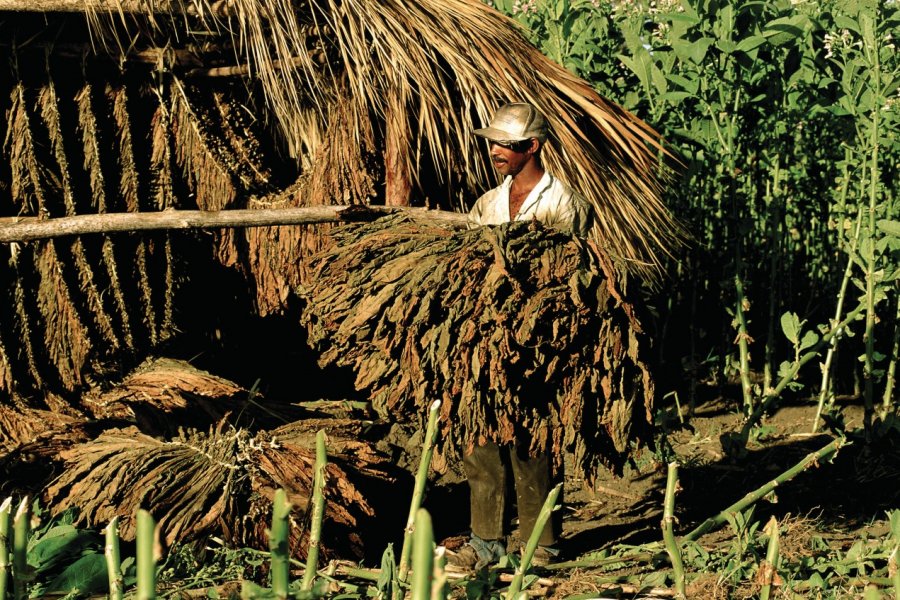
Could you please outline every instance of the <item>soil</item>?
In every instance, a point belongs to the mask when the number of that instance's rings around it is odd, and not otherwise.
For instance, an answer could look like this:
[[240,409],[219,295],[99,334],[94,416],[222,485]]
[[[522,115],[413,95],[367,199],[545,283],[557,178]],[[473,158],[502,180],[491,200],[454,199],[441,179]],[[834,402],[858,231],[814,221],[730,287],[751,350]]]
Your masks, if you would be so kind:
[[[737,403],[719,396],[697,407],[692,416],[661,423],[673,451],[668,457],[646,448],[620,476],[605,474],[591,489],[583,480],[565,477],[560,561],[571,561],[605,549],[662,541],[661,525],[668,459],[679,463],[679,490],[676,496],[676,535],[682,535],[796,465],[801,459],[827,445],[834,438],[826,433],[810,434],[816,409],[815,402],[781,407],[764,421],[763,436],[748,443],[746,456],[730,457],[723,451],[721,435],[740,430],[742,416]],[[886,512],[900,507],[900,447],[895,436],[890,436],[876,448],[857,439],[829,459],[822,461],[779,486],[774,493],[754,504],[752,519],[763,524],[773,515],[782,523],[793,523],[790,536],[782,541],[783,552],[805,552],[804,544],[814,535],[827,539],[832,546],[847,547],[860,538],[886,535]],[[436,539],[450,549],[461,544],[467,536],[468,489],[458,469],[453,469],[431,482],[423,505],[432,516]],[[550,587],[544,591],[547,596],[560,598],[591,591],[594,587],[590,568],[550,572]],[[840,407],[848,431],[862,427],[863,407],[855,400]],[[705,547],[713,547],[735,537],[728,524],[714,529],[697,540]],[[719,597],[708,590],[692,597]],[[633,594],[607,597],[638,597]],[[418,458],[410,455],[410,466]]]

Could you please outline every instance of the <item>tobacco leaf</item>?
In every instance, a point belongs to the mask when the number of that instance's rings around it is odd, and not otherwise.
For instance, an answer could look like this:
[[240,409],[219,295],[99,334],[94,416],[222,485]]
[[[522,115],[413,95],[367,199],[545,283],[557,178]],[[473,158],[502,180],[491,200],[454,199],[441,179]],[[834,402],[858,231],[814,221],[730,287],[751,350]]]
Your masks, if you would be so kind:
[[544,444],[573,453],[582,476],[591,481],[601,466],[618,470],[638,443],[648,442],[654,382],[643,355],[648,348],[635,308],[615,285],[609,260],[597,246],[533,223],[517,222],[461,232],[416,224],[403,215],[390,215],[370,223],[346,225],[332,230],[331,244],[308,260],[308,279],[297,290],[307,303],[302,318],[311,344],[320,350],[319,364],[349,367],[356,371],[356,388],[369,394],[374,409],[385,419],[424,424],[429,405],[437,398],[445,403],[437,452],[444,459],[457,458],[475,443],[525,440],[536,453]]

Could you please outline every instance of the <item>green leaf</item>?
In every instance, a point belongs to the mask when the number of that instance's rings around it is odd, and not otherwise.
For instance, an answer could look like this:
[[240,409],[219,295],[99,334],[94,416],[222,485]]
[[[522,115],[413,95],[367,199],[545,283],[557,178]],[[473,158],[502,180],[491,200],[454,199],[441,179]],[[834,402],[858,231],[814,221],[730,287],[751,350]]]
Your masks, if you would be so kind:
[[880,219],[876,224],[879,229],[888,235],[900,238],[900,221],[896,221],[887,219]]
[[51,528],[33,545],[28,554],[28,560],[38,573],[67,559],[80,554],[86,546],[98,541],[97,535],[93,532],[85,530],[80,531],[72,525],[59,525]]
[[836,15],[834,18],[835,25],[839,28],[843,29],[847,29],[857,33],[857,34],[861,34],[860,27],[856,21],[848,17],[841,15]]
[[819,336],[813,331],[807,331],[804,335],[800,343],[800,349],[801,351],[814,346],[819,340]]
[[78,592],[79,594],[90,595],[104,592],[108,584],[107,569],[105,558],[102,554],[95,553],[82,556],[59,574],[46,588],[46,592],[66,593]]
[[737,44],[736,49],[738,51],[747,52],[757,48],[766,43],[766,37],[755,35],[743,39]]
[[672,41],[672,49],[678,58],[684,61],[690,61],[696,64],[702,63],[710,46],[716,41],[708,36],[695,41],[675,40]]
[[799,343],[800,322],[798,316],[792,312],[786,312],[781,317],[781,326],[786,338],[794,344]]

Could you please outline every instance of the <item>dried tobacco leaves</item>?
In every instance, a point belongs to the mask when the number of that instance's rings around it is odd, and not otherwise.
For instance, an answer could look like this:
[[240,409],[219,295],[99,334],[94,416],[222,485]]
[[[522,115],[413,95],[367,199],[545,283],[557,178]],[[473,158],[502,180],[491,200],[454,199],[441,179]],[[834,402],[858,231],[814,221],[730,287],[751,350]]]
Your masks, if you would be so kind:
[[352,367],[356,388],[369,393],[374,409],[385,419],[425,422],[430,402],[442,399],[439,453],[451,459],[484,440],[526,443],[534,452],[548,444],[561,463],[564,452],[573,452],[577,470],[590,482],[601,465],[617,470],[649,430],[654,381],[642,357],[647,345],[633,307],[621,296],[605,257],[596,247],[535,223],[518,222],[461,232],[413,223],[403,216],[388,216],[372,223],[342,226],[333,231],[334,245],[310,258],[304,285],[298,291],[307,302],[302,319],[312,344],[321,351],[319,364]]

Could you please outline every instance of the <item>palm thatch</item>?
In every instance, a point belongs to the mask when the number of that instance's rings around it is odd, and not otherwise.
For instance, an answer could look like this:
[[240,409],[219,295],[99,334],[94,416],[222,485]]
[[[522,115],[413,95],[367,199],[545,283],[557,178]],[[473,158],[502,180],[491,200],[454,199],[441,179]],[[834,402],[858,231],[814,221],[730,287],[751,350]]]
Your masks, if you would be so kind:
[[[335,160],[349,148],[345,143],[323,147],[321,141],[336,133],[354,142],[361,155],[376,151],[395,167],[385,178],[392,181],[407,175],[426,196],[438,196],[422,177],[422,166],[433,165],[436,185],[450,187],[464,199],[473,190],[486,188],[492,179],[473,133],[503,101],[530,101],[548,115],[555,136],[545,158],[549,167],[585,195],[597,209],[595,240],[624,261],[626,270],[652,275],[680,236],[679,228],[660,200],[660,157],[665,154],[657,134],[642,121],[597,94],[589,85],[537,52],[514,22],[479,0],[425,0],[413,3],[379,0],[351,2],[234,0],[230,5],[230,17],[219,17],[210,2],[181,2],[181,13],[196,13],[206,29],[229,37],[235,54],[245,59],[251,79],[260,83],[269,112],[295,155],[309,155],[337,170],[362,166]],[[91,16],[95,29],[120,39],[109,24],[120,22],[93,11]],[[140,21],[158,35],[172,24],[168,19]],[[365,202],[357,187],[354,202]]]
[[303,314],[310,340],[321,349],[320,363],[351,367],[357,388],[370,394],[374,409],[387,419],[422,423],[432,401],[442,399],[440,453],[454,457],[487,440],[502,443],[529,441],[533,452],[552,447],[558,462],[570,451],[581,476],[592,482],[601,466],[619,470],[633,449],[632,442],[648,441],[654,385],[642,353],[648,348],[637,315],[618,287],[614,271],[595,247],[534,223],[519,222],[457,233],[438,227],[424,227],[392,215],[371,224],[347,226],[334,230],[335,246],[311,259],[309,284],[300,291],[309,301]]

